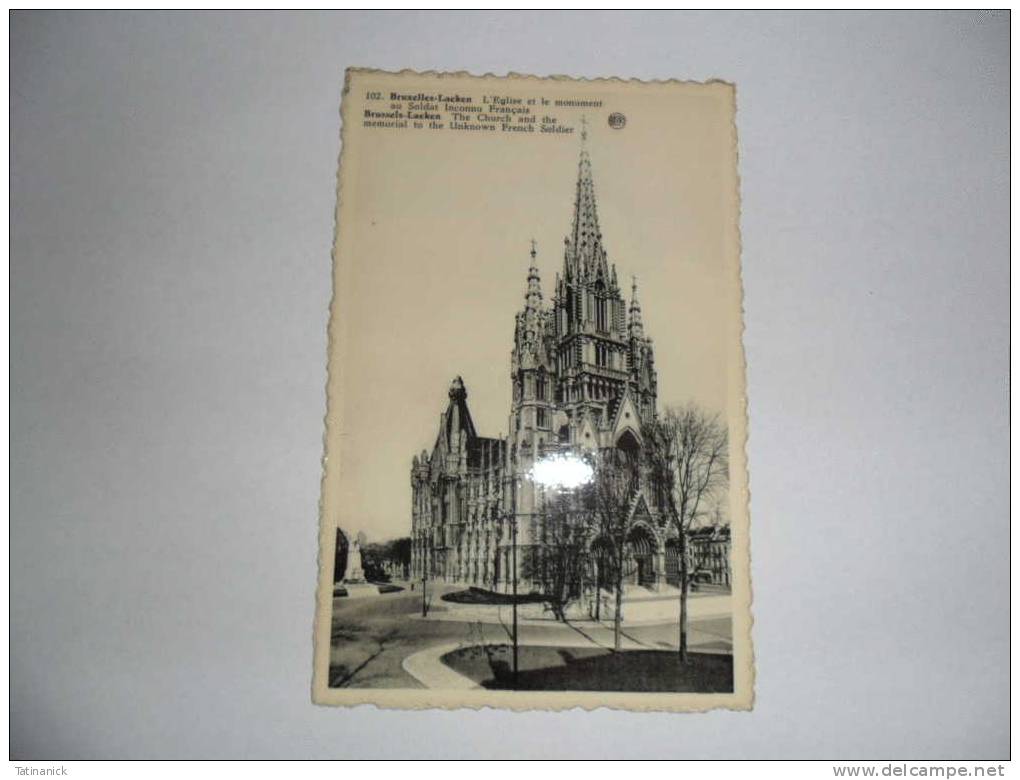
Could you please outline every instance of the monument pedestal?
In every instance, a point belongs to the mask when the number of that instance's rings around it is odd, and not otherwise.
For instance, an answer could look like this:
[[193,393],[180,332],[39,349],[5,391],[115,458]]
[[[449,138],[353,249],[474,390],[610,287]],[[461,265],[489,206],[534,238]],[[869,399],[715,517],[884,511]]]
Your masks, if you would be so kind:
[[360,543],[356,540],[351,547],[347,559],[343,580],[344,584],[350,584],[365,583],[362,554]]
[[347,592],[347,598],[360,598],[376,596],[380,595],[379,586],[365,582],[358,583],[354,582],[349,583],[345,582],[343,586]]
[[380,595],[379,586],[367,582],[364,574],[361,547],[361,535],[359,534],[349,549],[343,578],[337,587],[341,588],[345,591],[348,598],[360,598]]

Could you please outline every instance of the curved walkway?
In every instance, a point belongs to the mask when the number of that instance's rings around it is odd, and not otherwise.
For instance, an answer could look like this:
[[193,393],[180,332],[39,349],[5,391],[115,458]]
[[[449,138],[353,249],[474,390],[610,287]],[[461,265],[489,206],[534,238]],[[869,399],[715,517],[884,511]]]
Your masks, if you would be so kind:
[[442,662],[441,658],[448,653],[454,651],[463,646],[461,643],[444,643],[419,651],[408,656],[402,662],[403,669],[427,688],[449,690],[460,690],[480,688],[482,687],[469,678],[455,671]]

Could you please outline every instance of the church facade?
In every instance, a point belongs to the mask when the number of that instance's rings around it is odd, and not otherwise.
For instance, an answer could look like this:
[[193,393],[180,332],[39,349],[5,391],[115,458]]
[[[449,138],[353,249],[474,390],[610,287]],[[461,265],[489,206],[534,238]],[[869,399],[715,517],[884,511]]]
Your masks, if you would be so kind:
[[[533,241],[523,308],[516,314],[511,357],[512,396],[507,437],[491,438],[478,435],[468,408],[468,391],[461,377],[454,378],[432,450],[415,455],[411,467],[411,576],[471,584],[491,590],[508,590],[516,563],[518,586],[527,589],[546,535],[546,494],[530,476],[536,463],[551,456],[612,447],[640,450],[642,425],[656,415],[658,389],[653,343],[644,330],[636,280],[632,281],[628,302],[603,244],[589,152],[581,148],[572,226],[564,242],[563,270],[556,277],[549,302],[543,294]],[[628,583],[659,590],[678,584],[679,570],[675,533],[656,509],[653,492],[645,486],[631,503],[628,538],[629,557]],[[692,556],[705,555],[714,583],[729,584],[728,528],[692,537]]]

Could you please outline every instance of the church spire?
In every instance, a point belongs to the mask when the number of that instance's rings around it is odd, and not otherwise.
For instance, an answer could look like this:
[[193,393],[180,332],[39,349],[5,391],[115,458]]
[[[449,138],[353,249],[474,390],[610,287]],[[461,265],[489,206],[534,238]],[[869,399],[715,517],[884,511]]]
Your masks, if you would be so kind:
[[537,244],[532,238],[524,308],[517,313],[515,320],[514,348],[511,362],[515,371],[519,368],[534,368],[544,360],[543,339],[546,329],[546,313],[543,304],[539,271],[537,267]]
[[605,280],[608,275],[597,211],[590,156],[587,147],[587,119],[582,117],[581,147],[575,198],[575,208],[571,235],[567,240],[567,244],[565,276],[586,280],[597,275],[600,270]]
[[632,338],[643,339],[643,324],[640,304],[637,295],[637,276],[632,276],[632,293],[631,302],[629,310],[629,334]]
[[531,261],[528,273],[528,283],[526,297],[526,309],[537,311],[541,308],[542,302],[542,297],[539,272],[536,263],[537,249],[535,240],[531,238],[531,246],[530,255]]

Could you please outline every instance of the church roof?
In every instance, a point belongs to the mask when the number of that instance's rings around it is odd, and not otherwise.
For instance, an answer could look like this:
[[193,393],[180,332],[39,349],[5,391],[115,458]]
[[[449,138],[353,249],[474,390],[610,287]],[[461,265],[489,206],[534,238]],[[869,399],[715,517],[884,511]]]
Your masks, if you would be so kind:
[[435,449],[441,448],[446,452],[451,452],[455,447],[454,440],[462,441],[466,438],[468,443],[477,436],[475,428],[466,402],[467,392],[461,377],[457,376],[452,382],[448,393],[449,401],[447,408],[442,415],[440,428],[437,438]]
[[458,376],[452,381],[449,393],[450,402],[449,403],[446,424],[446,434],[449,441],[455,431],[464,431],[470,439],[476,436],[475,428],[466,402],[467,394],[462,378]]
[[468,440],[468,467],[481,467],[487,465],[486,460],[489,465],[502,462],[504,450],[503,451],[504,440],[497,438],[480,436]]

